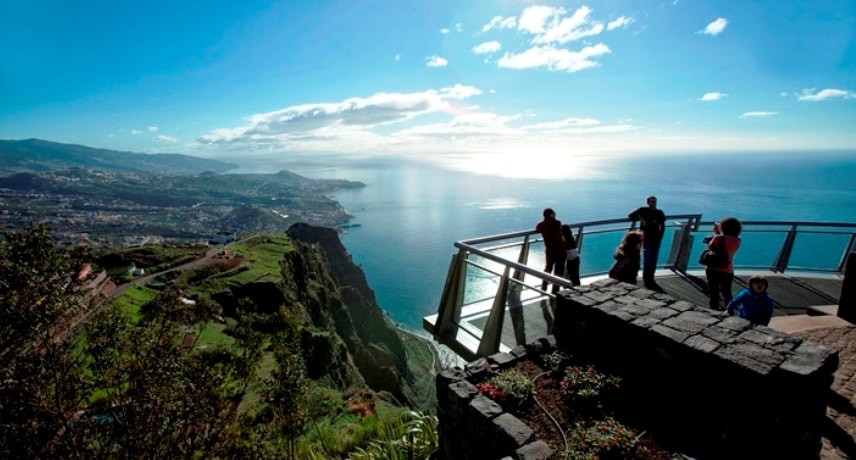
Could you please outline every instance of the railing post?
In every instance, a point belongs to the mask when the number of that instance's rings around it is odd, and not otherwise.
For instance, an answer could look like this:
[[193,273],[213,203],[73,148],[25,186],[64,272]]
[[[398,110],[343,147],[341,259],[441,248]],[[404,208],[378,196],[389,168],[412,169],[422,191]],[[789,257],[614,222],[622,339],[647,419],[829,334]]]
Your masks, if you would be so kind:
[[856,252],[856,233],[851,235],[850,241],[842,257],[838,267],[837,273],[845,273],[849,258],[851,257],[850,254]]
[[683,223],[678,222],[680,227],[676,232],[674,236],[669,256],[667,260],[666,265],[681,273],[686,273],[689,262],[689,255],[691,254],[694,237],[691,232],[698,227],[698,223],[695,218],[691,218]]
[[842,281],[842,288],[839,298],[839,302],[837,316],[847,321],[852,323],[856,322],[856,278],[856,252],[850,252],[847,256],[845,262],[844,278]]
[[494,301],[482,334],[477,353],[477,357],[485,357],[497,353],[499,349],[501,341],[502,330],[507,300],[507,293],[509,282],[509,273],[510,267],[507,265],[500,280]]
[[[522,265],[526,265],[528,261],[528,258],[530,246],[530,235],[526,235],[523,242],[520,253],[518,257],[518,262]],[[516,268],[513,277],[514,279],[522,282],[524,278],[524,273]]]
[[578,251],[582,252],[582,245],[584,233],[584,226],[579,226],[578,229],[576,241]]
[[434,326],[434,338],[438,339],[454,331],[457,327],[457,322],[461,312],[466,284],[466,267],[467,253],[464,249],[460,249],[458,253],[452,257],[438,312],[437,320]]
[[771,271],[776,272],[784,273],[788,265],[790,256],[792,252],[795,241],[797,225],[793,224],[788,232],[781,248],[771,268]]

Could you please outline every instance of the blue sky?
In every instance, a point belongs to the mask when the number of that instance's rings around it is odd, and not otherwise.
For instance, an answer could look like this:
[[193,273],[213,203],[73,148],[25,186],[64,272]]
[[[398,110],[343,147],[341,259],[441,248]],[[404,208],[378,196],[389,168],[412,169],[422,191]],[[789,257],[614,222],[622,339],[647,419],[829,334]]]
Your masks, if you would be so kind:
[[96,1],[0,0],[0,139],[38,138],[136,152],[177,152],[219,158],[256,155],[325,154],[404,154],[422,156],[479,155],[486,158],[512,158],[530,153],[596,155],[612,152],[682,152],[723,150],[856,149],[856,0],[761,1],[739,0],[453,1],[444,0],[304,1]]

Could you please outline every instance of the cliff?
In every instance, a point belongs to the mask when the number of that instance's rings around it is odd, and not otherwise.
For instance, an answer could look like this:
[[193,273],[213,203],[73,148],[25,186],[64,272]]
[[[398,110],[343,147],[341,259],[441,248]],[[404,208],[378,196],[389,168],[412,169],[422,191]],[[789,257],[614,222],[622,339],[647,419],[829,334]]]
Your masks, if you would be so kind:
[[386,395],[404,405],[417,408],[421,403],[414,387],[417,378],[409,368],[404,344],[400,332],[390,323],[379,306],[362,270],[355,265],[333,229],[299,223],[291,226],[286,233],[292,240],[293,250],[286,252],[280,261],[281,280],[277,283],[265,282],[245,284],[212,296],[224,309],[224,313],[229,317],[240,304],[243,309],[249,304],[259,311],[269,312],[284,307],[296,315],[303,325],[301,343],[309,377],[315,380],[323,380],[342,390],[366,387]]

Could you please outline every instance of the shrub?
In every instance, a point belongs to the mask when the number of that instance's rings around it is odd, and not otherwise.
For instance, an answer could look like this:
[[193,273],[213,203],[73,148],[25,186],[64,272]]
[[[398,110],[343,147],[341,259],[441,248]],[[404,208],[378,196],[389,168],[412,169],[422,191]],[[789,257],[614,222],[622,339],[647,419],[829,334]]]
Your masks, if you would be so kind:
[[570,357],[561,351],[557,350],[543,356],[544,368],[548,369],[555,375],[562,371],[563,367],[566,366],[570,359]]
[[530,399],[535,394],[535,386],[533,381],[520,370],[515,367],[500,371],[486,381],[477,385],[479,392],[498,402],[506,402],[513,405],[522,403]]
[[570,442],[572,447],[569,458],[635,458],[635,448],[640,436],[630,429],[612,418],[608,417],[585,425],[578,425],[576,430],[572,432]]
[[599,373],[592,367],[586,367],[573,366],[565,369],[563,378],[560,383],[560,388],[562,393],[566,400],[570,403],[581,401],[590,401],[600,398],[601,394],[604,390],[616,388],[620,387],[620,378],[606,375]]

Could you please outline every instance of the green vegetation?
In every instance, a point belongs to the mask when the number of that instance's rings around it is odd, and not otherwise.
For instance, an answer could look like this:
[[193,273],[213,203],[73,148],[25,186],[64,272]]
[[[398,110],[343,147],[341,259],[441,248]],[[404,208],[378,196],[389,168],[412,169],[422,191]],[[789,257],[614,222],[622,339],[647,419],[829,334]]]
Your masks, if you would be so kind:
[[[235,317],[224,317],[211,295],[250,281],[281,282],[280,261],[294,247],[285,235],[262,235],[225,249],[235,258],[215,261],[216,270],[197,268],[158,288],[136,285],[73,329],[67,325],[87,303],[87,292],[75,274],[90,255],[82,248],[69,252],[54,245],[45,227],[35,227],[21,233],[3,232],[0,247],[0,313],[7,320],[0,324],[0,456],[6,458],[388,458],[426,458],[437,446],[436,419],[387,402],[368,390],[336,389],[330,376],[318,381],[308,378],[303,339],[317,346],[344,346],[340,337],[305,320],[295,303],[264,312],[248,299],[239,299]],[[407,356],[418,364],[416,376],[429,375],[435,358],[422,340],[406,335]],[[147,253],[161,265],[185,257],[180,250]],[[326,302],[322,284],[308,281],[306,298]],[[420,377],[426,392],[431,377]]]
[[107,262],[115,262],[118,260],[134,262],[137,268],[141,268],[151,272],[155,272],[179,265],[184,261],[193,260],[203,256],[208,248],[201,245],[192,245],[172,246],[148,244],[144,246],[135,247],[119,250],[106,255],[102,258]]
[[512,407],[523,403],[529,400],[535,393],[535,387],[534,383],[527,375],[517,368],[509,368],[498,372],[490,377],[486,382],[479,383],[477,386],[479,392],[486,395],[492,399],[503,402]]

